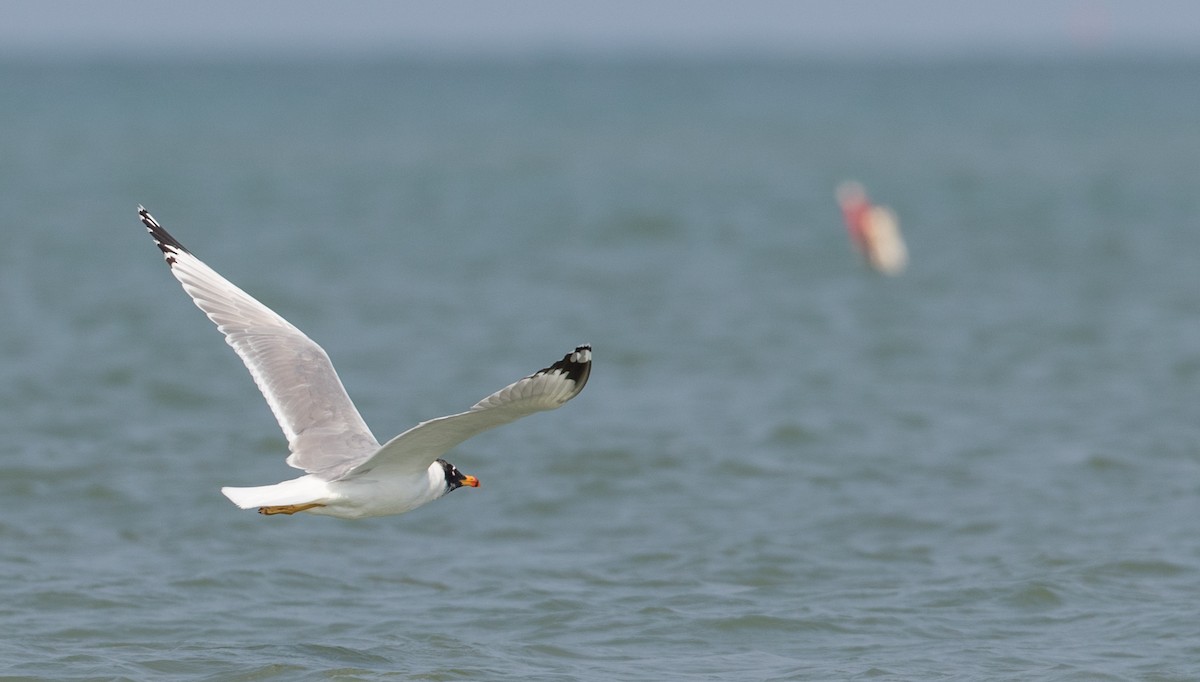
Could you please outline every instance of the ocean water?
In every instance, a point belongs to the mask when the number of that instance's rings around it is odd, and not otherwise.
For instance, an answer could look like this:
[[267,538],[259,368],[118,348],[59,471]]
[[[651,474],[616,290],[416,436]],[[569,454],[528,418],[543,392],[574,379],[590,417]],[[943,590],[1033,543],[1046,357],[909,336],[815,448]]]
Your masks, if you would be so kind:
[[[1200,118],[1200,62],[1164,59],[855,61],[611,58],[182,61],[151,55],[144,61],[0,60],[0,431],[0,680],[1192,680],[1200,678]],[[447,458],[484,482],[407,515],[354,522],[307,516],[265,518],[230,506],[217,489],[290,478],[284,440],[242,365],[172,279],[136,217],[139,202],[201,258],[323,344],[376,436],[385,439],[422,419],[454,412],[586,341],[596,346],[592,382],[574,402],[466,442]],[[912,259],[907,273],[890,279],[866,271],[849,248],[832,190],[851,177],[899,214]]]

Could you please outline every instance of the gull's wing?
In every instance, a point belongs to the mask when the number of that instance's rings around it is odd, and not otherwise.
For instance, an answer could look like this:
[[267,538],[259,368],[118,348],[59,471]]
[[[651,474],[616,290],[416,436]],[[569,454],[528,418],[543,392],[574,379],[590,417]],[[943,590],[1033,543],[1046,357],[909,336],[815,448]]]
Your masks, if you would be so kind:
[[378,449],[379,445],[348,396],[325,351],[293,325],[230,282],[194,256],[163,228],[144,208],[139,206],[139,216],[162,252],[173,274],[196,304],[216,324],[228,343],[242,359],[278,421],[288,441],[291,453],[287,460],[289,465],[329,479],[359,463]]
[[584,388],[591,372],[591,345],[578,346],[561,360],[486,397],[466,412],[425,421],[390,440],[367,460],[349,470],[342,478],[364,475],[373,471],[416,473],[425,470],[443,454],[456,445],[482,432],[537,412],[554,409],[569,401]]

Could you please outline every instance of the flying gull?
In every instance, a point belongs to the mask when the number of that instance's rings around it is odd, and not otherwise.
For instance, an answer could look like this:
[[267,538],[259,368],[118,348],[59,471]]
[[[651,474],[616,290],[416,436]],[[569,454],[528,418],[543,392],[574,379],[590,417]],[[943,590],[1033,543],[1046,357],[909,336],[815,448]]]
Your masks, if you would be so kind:
[[140,218],[159,247],[171,271],[196,304],[212,320],[244,362],[282,428],[289,445],[288,465],[307,472],[301,477],[262,487],[222,487],[222,493],[238,506],[268,515],[304,512],[350,519],[405,513],[461,487],[478,487],[480,482],[440,457],[448,450],[479,433],[540,411],[556,409],[581,392],[591,375],[591,345],[580,345],[560,360],[484,398],[467,411],[422,422],[380,446],[348,396],[326,352],[308,336],[195,257],[139,205]]

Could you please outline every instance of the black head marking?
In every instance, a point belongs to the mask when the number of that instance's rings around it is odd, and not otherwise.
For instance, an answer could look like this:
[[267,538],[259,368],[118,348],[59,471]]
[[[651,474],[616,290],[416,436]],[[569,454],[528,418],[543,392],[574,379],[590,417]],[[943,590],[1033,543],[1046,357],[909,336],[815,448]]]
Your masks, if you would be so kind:
[[440,458],[435,461],[442,466],[445,475],[448,492],[462,487],[466,476],[461,473],[454,465],[443,459]]

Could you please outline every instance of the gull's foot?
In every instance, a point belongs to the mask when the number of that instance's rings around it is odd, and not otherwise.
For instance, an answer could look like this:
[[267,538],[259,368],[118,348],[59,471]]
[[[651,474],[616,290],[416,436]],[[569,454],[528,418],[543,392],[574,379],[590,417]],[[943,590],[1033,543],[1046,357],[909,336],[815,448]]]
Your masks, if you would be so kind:
[[326,506],[319,503],[305,503],[307,504],[272,506],[263,506],[258,509],[259,514],[270,515],[283,514],[290,515],[318,507]]

